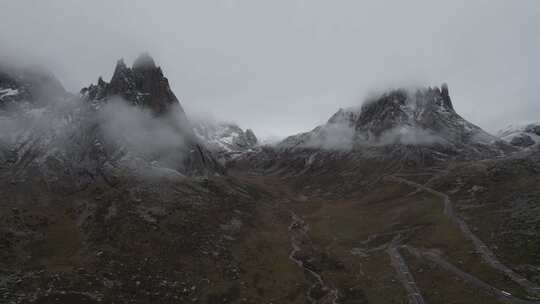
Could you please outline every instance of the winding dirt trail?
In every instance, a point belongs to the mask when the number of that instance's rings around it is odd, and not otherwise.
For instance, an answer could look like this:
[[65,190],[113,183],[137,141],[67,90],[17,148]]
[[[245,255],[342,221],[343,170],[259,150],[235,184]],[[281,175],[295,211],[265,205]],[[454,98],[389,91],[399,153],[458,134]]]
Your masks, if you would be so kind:
[[539,304],[540,301],[527,300],[519,299],[504,291],[500,290],[470,274],[462,270],[445,260],[438,254],[434,252],[426,250],[422,250],[405,245],[403,247],[407,249],[411,254],[428,260],[438,265],[447,271],[452,273],[478,289],[494,296],[499,301],[503,303],[516,304]]
[[[530,293],[537,296],[540,296],[540,286],[539,286],[528,280],[500,262],[486,244],[475,235],[472,232],[464,220],[458,217],[453,208],[449,196],[441,192],[435,190],[424,185],[416,183],[394,175],[395,176],[387,176],[386,179],[387,180],[403,183],[430,193],[443,199],[444,205],[444,214],[456,224],[467,238],[471,240],[474,245],[476,250],[487,263],[493,268],[503,273]],[[533,303],[531,302],[522,302],[525,303]]]
[[398,279],[405,289],[407,293],[409,304],[426,304],[416,283],[404,259],[399,251],[397,239],[391,242],[386,251],[389,255],[391,259],[391,263],[397,274]]
[[[309,302],[316,304],[337,304],[338,295],[338,291],[336,288],[332,288],[325,282],[320,274],[306,266],[302,260],[296,257],[296,255],[301,249],[301,244],[306,242],[308,238],[307,234],[309,230],[309,225],[300,217],[292,211],[290,211],[292,221],[289,227],[290,237],[292,249],[289,255],[289,259],[291,260],[314,278],[315,282],[310,287],[306,295]],[[312,295],[312,292],[319,286],[322,291],[326,292],[325,296],[319,299],[315,299]]]

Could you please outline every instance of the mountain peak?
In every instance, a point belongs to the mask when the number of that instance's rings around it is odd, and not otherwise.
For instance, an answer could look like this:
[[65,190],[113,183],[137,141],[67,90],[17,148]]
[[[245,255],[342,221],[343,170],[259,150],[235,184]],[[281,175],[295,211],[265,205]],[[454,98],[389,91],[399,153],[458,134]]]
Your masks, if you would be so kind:
[[154,59],[146,52],[144,52],[139,55],[134,62],[132,68],[135,69],[155,69],[156,65]]
[[333,147],[350,147],[383,146],[397,144],[431,146],[437,145],[457,147],[476,145],[490,145],[498,139],[487,133],[477,126],[465,120],[454,110],[449,94],[448,85],[444,84],[440,87],[428,87],[413,89],[392,89],[376,97],[368,99],[362,106],[345,109],[339,109],[326,123],[309,132],[289,137],[284,141],[282,146]]
[[118,60],[117,61],[113,75],[111,80],[112,82],[112,79],[117,79],[123,77],[124,77],[125,74],[129,72],[129,69],[125,63],[124,59],[122,58]]
[[[401,109],[408,108],[429,110],[427,111],[441,110],[453,112],[454,110],[449,93],[448,85],[444,82],[441,87],[426,87],[413,89],[403,88],[391,89],[378,96],[370,98],[364,102],[361,108],[361,112],[366,112],[389,111],[389,109]],[[346,110],[340,109],[342,112]]]
[[142,53],[134,62],[131,68],[126,65],[123,59],[118,60],[112,77],[109,83],[99,79],[97,84],[84,89],[80,92],[93,100],[100,100],[114,96],[118,96],[134,104],[151,109],[155,113],[160,115],[165,114],[173,107],[183,112],[178,100],[171,89],[168,80],[163,74],[161,68],[157,67],[151,56],[147,53]]
[[127,69],[127,64],[126,66],[125,62],[123,58],[121,58],[117,60],[116,69],[116,70],[121,69],[119,70],[123,70]]
[[451,101],[447,85],[443,84],[441,90],[437,87],[418,88],[414,90],[401,88],[390,90],[375,98],[367,100],[362,106],[359,111],[354,109],[345,110],[341,110],[332,117],[330,122],[338,122],[343,119],[348,120],[349,124],[359,131],[366,133],[368,138],[378,138],[389,130],[402,127],[412,127],[424,129],[432,129],[437,132],[444,128],[443,122],[455,121],[462,118],[454,111]]

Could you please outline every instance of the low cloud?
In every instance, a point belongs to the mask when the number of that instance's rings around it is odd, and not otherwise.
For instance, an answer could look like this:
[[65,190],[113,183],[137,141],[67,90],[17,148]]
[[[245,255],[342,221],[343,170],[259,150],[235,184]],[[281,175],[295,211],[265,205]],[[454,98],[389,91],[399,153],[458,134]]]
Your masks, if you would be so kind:
[[347,124],[340,124],[329,124],[319,127],[311,137],[307,141],[303,146],[310,148],[319,148],[333,150],[349,150],[353,148],[355,141],[355,130]]
[[[42,96],[33,96],[33,101],[17,101],[14,106],[0,110],[0,161],[18,162],[30,150],[43,161],[48,157],[56,155],[56,159],[70,161],[69,165],[93,167],[103,161],[119,160],[126,156],[132,160],[141,160],[155,167],[179,168],[191,148],[187,141],[192,132],[174,111],[170,116],[157,116],[149,110],[135,106],[119,98],[112,98],[93,109],[89,102],[81,98],[72,96],[67,98],[50,99],[46,93]],[[94,153],[100,149],[104,149],[105,154],[101,156]],[[105,155],[110,159],[102,159]]]
[[181,126],[181,118],[174,115],[163,117],[158,117],[151,111],[143,108],[134,106],[119,98],[112,98],[103,106],[99,109],[98,118],[100,128],[107,143],[111,145],[120,145],[130,153],[144,158],[150,161],[157,161],[164,164],[177,164],[181,162],[187,150],[186,138],[190,133]]
[[300,146],[310,148],[318,148],[330,150],[337,150],[346,151],[355,148],[360,148],[376,147],[396,144],[413,145],[421,145],[444,144],[445,140],[439,136],[427,130],[410,126],[402,126],[390,129],[386,131],[376,138],[370,137],[366,134],[360,131],[356,131],[353,127],[343,124],[328,124],[321,127]]
[[443,138],[427,130],[422,129],[417,127],[407,126],[401,126],[389,130],[385,132],[379,137],[377,141],[374,145],[381,145],[381,146],[394,144],[417,145],[422,145],[441,144],[445,142]]

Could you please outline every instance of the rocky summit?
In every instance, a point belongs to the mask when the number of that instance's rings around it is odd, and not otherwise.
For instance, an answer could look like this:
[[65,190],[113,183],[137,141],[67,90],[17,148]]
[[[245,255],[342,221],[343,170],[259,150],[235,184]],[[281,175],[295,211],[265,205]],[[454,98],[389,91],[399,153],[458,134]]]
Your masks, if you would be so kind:
[[320,303],[540,303],[540,156],[538,123],[506,128],[495,137],[459,115],[447,86],[388,90],[370,98],[357,107],[338,110],[327,122],[308,132],[293,135],[273,145],[261,145],[253,131],[228,122],[188,117],[161,69],[148,54],[140,55],[130,68],[120,59],[109,82],[101,79],[76,94],[69,94],[49,71],[0,67],[0,303]]
[[344,131],[349,131],[351,145],[356,146],[380,146],[396,144],[431,145],[435,144],[461,146],[470,145],[489,145],[499,140],[463,118],[455,111],[451,101],[447,85],[443,83],[442,88],[400,89],[390,91],[369,99],[359,108],[341,109],[331,117],[325,125],[318,127],[310,133],[290,137],[282,143],[286,146],[308,146],[320,143],[324,144],[326,140],[332,141],[333,133]]
[[244,130],[237,125],[238,124],[217,121],[209,119],[205,120],[200,119],[193,122],[192,123],[195,135],[212,151],[216,154],[219,160],[223,163],[242,155],[246,152],[253,151],[257,148],[258,140],[253,131],[249,129]]
[[90,100],[101,100],[115,96],[120,97],[131,102],[132,104],[148,108],[158,115],[162,115],[168,113],[172,108],[183,113],[182,109],[177,98],[172,91],[169,85],[168,79],[163,74],[161,68],[156,66],[153,59],[146,53],[142,53],[134,62],[131,68],[127,67],[122,58],[118,61],[112,77],[109,83],[106,82],[100,77],[97,84],[82,89],[81,93],[88,96]]

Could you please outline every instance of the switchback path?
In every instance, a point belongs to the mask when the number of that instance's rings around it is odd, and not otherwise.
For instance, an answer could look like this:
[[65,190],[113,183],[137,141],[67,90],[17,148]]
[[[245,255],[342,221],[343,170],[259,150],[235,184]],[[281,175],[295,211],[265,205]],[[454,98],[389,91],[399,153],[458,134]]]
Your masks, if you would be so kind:
[[465,272],[442,258],[440,255],[432,251],[422,250],[405,245],[404,247],[412,254],[418,257],[426,259],[436,264],[472,285],[478,289],[494,296],[499,301],[503,303],[514,304],[539,304],[540,301],[526,300],[520,299],[513,296],[509,293],[498,289],[490,285],[470,274]]
[[398,247],[397,240],[393,240],[388,247],[386,251],[389,255],[391,259],[391,263],[397,274],[397,278],[406,290],[408,299],[410,304],[426,304],[414,279],[408,268],[404,259],[400,253]]
[[477,251],[486,262],[493,268],[503,273],[515,282],[520,285],[531,294],[538,296],[540,296],[540,286],[528,280],[500,262],[492,251],[488,248],[484,242],[474,235],[464,220],[458,217],[453,208],[449,196],[441,192],[435,190],[424,185],[413,182],[397,176],[387,176],[385,179],[406,184],[417,188],[442,198],[444,203],[444,214],[455,223],[466,237],[472,241]]

